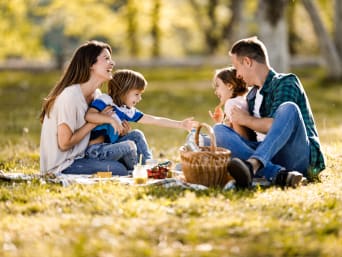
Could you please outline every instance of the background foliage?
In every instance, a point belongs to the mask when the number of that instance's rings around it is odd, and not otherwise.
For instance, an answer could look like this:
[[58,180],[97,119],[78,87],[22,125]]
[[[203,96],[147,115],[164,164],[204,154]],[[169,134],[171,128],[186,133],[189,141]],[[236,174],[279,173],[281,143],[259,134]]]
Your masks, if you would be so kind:
[[[258,33],[258,22],[256,13],[258,9],[258,1],[210,0],[201,1],[197,0],[176,0],[172,1],[158,0],[139,1],[135,0],[76,0],[72,1],[64,0],[13,0],[9,1],[1,1],[0,6],[1,13],[0,26],[0,33],[7,36],[0,41],[0,60],[15,57],[29,59],[43,59],[67,55],[81,42],[94,38],[101,39],[109,42],[115,50],[115,54],[119,56],[138,57],[151,57],[155,56],[174,57],[209,54],[219,54],[226,53],[228,45],[239,36],[253,35]],[[293,25],[289,18],[289,30],[292,34],[290,44],[294,41],[296,51],[304,51],[310,54],[317,53],[317,44],[310,20],[299,0],[286,1],[290,12],[295,18]],[[321,0],[317,2],[320,14],[330,35],[334,33],[334,23],[333,0]],[[238,35],[231,35],[234,31],[230,28],[234,14],[233,6],[235,2],[243,2],[243,9],[241,21],[244,25],[239,27]]]

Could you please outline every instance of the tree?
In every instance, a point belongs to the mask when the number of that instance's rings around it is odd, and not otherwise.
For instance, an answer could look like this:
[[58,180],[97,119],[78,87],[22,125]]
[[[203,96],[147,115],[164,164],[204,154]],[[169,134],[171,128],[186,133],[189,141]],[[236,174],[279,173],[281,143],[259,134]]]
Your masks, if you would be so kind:
[[128,0],[126,8],[127,8],[127,17],[126,15],[127,21],[127,41],[129,48],[129,52],[131,56],[138,56],[139,52],[139,48],[138,33],[138,23],[139,23],[137,18],[138,10],[137,6],[138,6],[135,0]]
[[160,17],[161,1],[159,0],[153,0],[152,22],[151,34],[153,43],[152,46],[152,56],[155,57],[159,57],[160,55],[160,48],[161,32],[159,26],[160,21]]
[[232,13],[231,18],[227,25],[223,27],[223,32],[224,36],[228,41],[233,42],[243,37],[245,33],[245,29],[242,25],[243,14],[244,0],[232,0],[229,6],[229,8],[231,12]]
[[13,58],[29,58],[40,57],[45,54],[41,49],[41,45],[40,41],[41,37],[41,29],[34,22],[34,17],[33,13],[36,6],[35,1],[31,0],[18,0],[16,1],[0,1],[0,32],[3,37],[0,43],[0,59]]
[[[301,0],[308,13],[311,19],[323,56],[329,68],[327,70],[329,79],[337,80],[342,78],[342,66],[341,59],[336,46],[335,46],[333,41],[329,35],[323,24],[314,1],[310,0]],[[339,14],[339,11],[336,11],[336,14]],[[335,18],[339,19],[338,17]]]
[[335,43],[339,56],[340,61],[342,58],[342,1],[338,0],[335,0],[335,33],[334,35],[335,39]]
[[288,0],[260,0],[259,2],[257,19],[258,17],[259,33],[260,39],[264,42],[269,51],[268,51],[270,63],[277,71],[282,72],[287,72],[289,69],[289,57],[288,40],[287,25],[285,15],[285,11],[287,4]]
[[301,38],[297,35],[296,30],[296,10],[298,5],[297,3],[299,2],[292,2],[288,7],[287,13],[288,27],[288,39],[289,49],[290,55],[296,55],[297,53],[296,45],[297,47],[297,45],[302,43]]
[[[189,0],[195,12],[196,17],[195,18],[197,22],[199,27],[203,32],[204,40],[205,38],[206,54],[213,55],[219,46],[224,37],[223,35],[227,36],[227,32],[225,29],[228,23],[228,20],[219,22],[219,19],[216,14],[216,11],[220,3],[219,0],[211,0],[203,1]],[[221,5],[220,8],[224,8]]]

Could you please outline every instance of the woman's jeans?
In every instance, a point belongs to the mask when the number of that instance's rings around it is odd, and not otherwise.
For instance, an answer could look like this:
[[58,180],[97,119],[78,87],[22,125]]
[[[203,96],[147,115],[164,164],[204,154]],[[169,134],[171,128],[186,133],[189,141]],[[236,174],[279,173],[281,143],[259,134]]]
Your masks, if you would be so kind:
[[307,136],[304,122],[298,106],[291,102],[285,102],[279,106],[275,114],[272,125],[263,142],[250,141],[243,138],[232,129],[222,124],[217,124],[213,127],[216,138],[217,146],[229,149],[232,153],[232,157],[236,157],[245,160],[251,158],[255,158],[261,162],[263,167],[257,172],[256,176],[264,177],[272,182],[280,170],[286,169],[290,171],[293,170],[301,172],[305,177],[307,174],[307,170],[309,166],[310,158],[310,144]]
[[142,162],[145,164],[146,159],[151,159],[152,155],[149,150],[147,142],[143,133],[139,130],[132,130],[127,134],[119,138],[118,142],[114,143],[104,143],[89,145],[85,153],[85,158],[75,160],[73,164],[62,172],[64,174],[92,174],[98,171],[112,171],[112,175],[127,175],[129,171],[133,170],[138,161],[138,156],[142,155]]
[[140,160],[140,156],[142,156],[142,164],[145,164],[147,159],[151,159],[153,158],[146,139],[142,131],[141,131],[137,129],[131,131],[125,135],[121,137],[119,137],[118,142],[123,142],[129,140],[134,142],[136,146],[138,159]]
[[129,170],[133,170],[134,166],[137,162],[137,152],[135,143],[132,141],[127,140],[127,141],[111,144],[113,143],[105,143],[95,144],[88,146],[85,152],[85,157],[80,159],[76,159],[73,164],[62,172],[64,174],[92,174],[98,171],[111,171],[113,175],[127,175]]
[[128,170],[133,170],[135,164],[136,166],[138,158],[137,155],[137,150],[136,146],[134,142],[127,139],[126,141],[114,143],[102,143],[90,145],[86,150],[85,155],[86,158],[91,159],[99,160],[104,162],[109,161],[120,161],[126,166]]
[[111,171],[112,175],[116,175],[123,176],[128,175],[128,171],[126,167],[121,163],[117,161],[111,160],[101,160],[85,158],[81,158],[79,159],[75,159],[71,166],[62,171],[62,174],[69,174],[80,175],[78,174],[90,175],[95,173],[99,171]]

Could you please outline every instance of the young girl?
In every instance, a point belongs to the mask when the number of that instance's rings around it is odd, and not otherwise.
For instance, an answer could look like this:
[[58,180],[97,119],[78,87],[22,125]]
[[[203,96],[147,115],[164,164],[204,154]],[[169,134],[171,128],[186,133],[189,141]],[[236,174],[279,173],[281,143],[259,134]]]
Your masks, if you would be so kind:
[[[214,76],[213,81],[213,86],[216,94],[220,101],[219,105],[215,108],[214,115],[209,110],[209,114],[215,122],[219,123],[223,123],[232,128],[243,137],[246,139],[251,139],[253,136],[252,132],[246,128],[237,124],[234,124],[230,119],[230,114],[233,106],[237,106],[242,109],[248,111],[247,102],[244,96],[248,90],[247,86],[244,81],[236,76],[236,69],[232,67],[228,67],[217,70]],[[224,106],[224,111],[222,112],[221,106]]]
[[96,97],[92,103],[85,117],[87,121],[99,123],[103,116],[100,112],[109,105],[113,107],[113,114],[112,116],[114,123],[102,125],[95,128],[91,133],[91,144],[86,151],[90,154],[98,149],[101,149],[106,143],[123,142],[121,141],[131,140],[135,142],[137,149],[138,156],[142,155],[142,162],[145,163],[146,159],[152,159],[144,133],[139,130],[132,130],[127,135],[122,136],[116,131],[120,130],[123,121],[135,122],[173,128],[181,128],[187,130],[189,130],[197,124],[192,117],[179,121],[163,117],[160,117],[144,113],[134,107],[142,100],[142,95],[147,85],[147,82],[141,73],[132,70],[122,69],[114,72],[113,77],[108,84],[108,94],[102,94]]

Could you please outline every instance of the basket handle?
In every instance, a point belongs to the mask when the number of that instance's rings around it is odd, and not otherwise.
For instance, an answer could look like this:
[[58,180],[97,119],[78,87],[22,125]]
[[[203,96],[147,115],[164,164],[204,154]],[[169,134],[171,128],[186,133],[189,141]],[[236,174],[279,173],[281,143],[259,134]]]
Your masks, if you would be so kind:
[[195,136],[195,142],[199,147],[199,134],[202,127],[204,127],[208,130],[210,138],[211,144],[210,143],[210,148],[211,152],[215,152],[216,150],[216,139],[215,135],[213,131],[213,128],[209,125],[205,123],[201,123],[197,126]]

